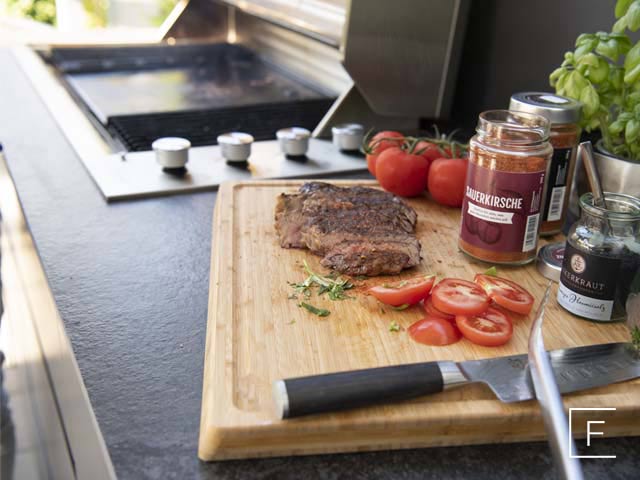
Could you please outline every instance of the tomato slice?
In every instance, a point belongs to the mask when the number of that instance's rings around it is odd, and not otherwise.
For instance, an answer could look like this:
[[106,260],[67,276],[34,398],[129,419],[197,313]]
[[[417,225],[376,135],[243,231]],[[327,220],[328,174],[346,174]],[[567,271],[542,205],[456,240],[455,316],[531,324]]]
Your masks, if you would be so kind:
[[481,286],[495,303],[513,312],[525,315],[529,315],[534,303],[534,297],[526,290],[514,282],[510,280],[498,277],[481,274],[477,274],[473,281]]
[[427,297],[424,302],[424,308],[427,315],[430,316],[443,319],[451,322],[455,322],[455,315],[445,313],[437,309],[433,304],[432,297]]
[[427,275],[415,277],[390,284],[383,284],[372,287],[368,290],[370,294],[383,303],[394,306],[411,305],[418,303],[429,295],[435,281],[435,275]]
[[442,312],[455,315],[472,315],[479,314],[487,310],[490,304],[490,300],[486,293],[479,285],[465,280],[448,278],[441,281],[433,288],[432,297],[433,306]]
[[456,324],[464,337],[476,344],[484,346],[499,346],[504,344],[509,341],[513,334],[513,327],[510,318],[504,313],[494,308],[489,308],[484,313],[473,315],[456,315]]
[[425,318],[416,322],[409,327],[408,331],[410,335],[416,342],[436,346],[448,345],[459,341],[461,337],[461,333],[455,325],[444,319],[427,315]]

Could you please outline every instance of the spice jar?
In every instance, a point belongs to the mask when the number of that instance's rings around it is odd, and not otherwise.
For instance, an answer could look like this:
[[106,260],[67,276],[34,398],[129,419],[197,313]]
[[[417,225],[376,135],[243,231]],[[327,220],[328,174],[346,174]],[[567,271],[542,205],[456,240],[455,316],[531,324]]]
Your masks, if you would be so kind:
[[541,210],[543,206],[545,177],[553,150],[549,142],[549,121],[543,116],[528,113],[503,110],[493,110],[480,114],[475,136],[470,141],[468,170],[463,203],[459,246],[462,251],[477,259],[493,263],[508,264],[525,264],[535,259],[539,230]]
[[628,195],[605,192],[606,208],[594,206],[592,193],[586,193],[580,198],[581,218],[571,227],[567,239],[558,292],[558,303],[569,312],[584,318],[597,321],[621,321],[627,318],[627,300],[631,293],[640,292],[640,199]]
[[581,104],[575,100],[550,93],[538,92],[525,92],[512,95],[509,110],[539,114],[546,117],[551,123],[550,132],[550,142],[554,149],[547,179],[547,186],[545,202],[540,230],[540,236],[552,235],[560,232],[564,224],[569,201],[569,191],[574,172],[577,148],[580,138],[580,128],[578,124],[581,113]]

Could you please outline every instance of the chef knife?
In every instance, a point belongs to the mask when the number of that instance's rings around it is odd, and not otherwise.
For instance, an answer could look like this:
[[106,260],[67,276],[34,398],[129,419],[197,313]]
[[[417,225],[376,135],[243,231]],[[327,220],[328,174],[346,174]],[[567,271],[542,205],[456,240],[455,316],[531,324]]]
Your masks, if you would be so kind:
[[[461,362],[439,361],[382,367],[279,380],[272,385],[277,418],[288,418],[410,399],[473,383],[486,383],[502,402],[508,403],[528,400],[536,398],[529,371],[527,354]],[[549,357],[560,393],[574,392],[640,377],[640,356],[631,343],[609,343],[550,351]]]
[[548,355],[545,349],[542,334],[542,326],[544,319],[544,310],[550,294],[551,283],[550,281],[541,302],[531,329],[529,340],[529,369],[535,393],[541,408],[545,428],[548,434],[550,447],[561,478],[569,480],[583,480],[583,475],[580,461],[569,452],[575,451],[575,445],[571,436],[560,393],[554,378],[554,372]]

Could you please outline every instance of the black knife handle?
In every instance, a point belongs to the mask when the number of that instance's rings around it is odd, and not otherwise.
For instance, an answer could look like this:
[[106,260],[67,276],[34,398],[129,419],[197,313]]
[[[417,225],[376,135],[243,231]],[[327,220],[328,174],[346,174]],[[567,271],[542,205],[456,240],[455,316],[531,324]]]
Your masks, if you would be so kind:
[[289,418],[318,413],[342,410],[381,403],[400,401],[443,391],[443,377],[438,362],[428,362],[359,370],[279,380],[274,383],[274,398],[279,418]]

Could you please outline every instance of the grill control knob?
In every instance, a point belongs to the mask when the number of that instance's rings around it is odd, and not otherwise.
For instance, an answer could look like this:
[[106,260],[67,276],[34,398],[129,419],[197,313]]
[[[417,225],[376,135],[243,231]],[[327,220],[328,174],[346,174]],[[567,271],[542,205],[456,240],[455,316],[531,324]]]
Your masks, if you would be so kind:
[[346,124],[340,124],[332,127],[333,144],[340,150],[347,151],[356,151],[360,149],[364,136],[364,128],[362,125],[354,123],[350,123]]
[[245,163],[248,159],[251,153],[251,147],[254,140],[253,136],[249,134],[240,132],[231,132],[222,134],[217,137],[217,141],[221,149],[222,156],[230,163]]
[[276,138],[278,139],[281,150],[286,156],[298,157],[306,155],[309,145],[310,131],[304,128],[298,127],[292,127],[279,130],[276,133]]
[[156,140],[152,143],[152,149],[155,151],[157,163],[162,166],[165,170],[183,169],[188,162],[189,152],[191,145],[190,141],[184,138],[176,137],[163,137]]

